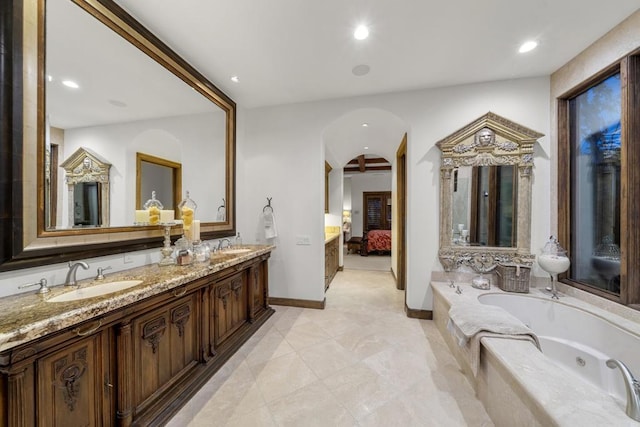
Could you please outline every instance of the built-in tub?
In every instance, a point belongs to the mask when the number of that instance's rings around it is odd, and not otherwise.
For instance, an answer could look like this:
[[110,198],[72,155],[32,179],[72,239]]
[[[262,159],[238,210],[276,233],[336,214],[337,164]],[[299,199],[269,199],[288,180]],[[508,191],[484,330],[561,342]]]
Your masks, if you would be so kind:
[[543,353],[562,366],[578,374],[585,379],[620,400],[626,400],[626,393],[623,378],[619,370],[607,368],[606,361],[611,358],[618,359],[627,365],[632,372],[640,377],[640,337],[599,316],[582,309],[548,298],[543,298],[525,295],[500,293],[481,294],[477,299],[483,304],[499,306],[512,314],[532,329],[538,337]]
[[[603,363],[609,358],[615,358],[624,362],[636,376],[640,377],[640,325],[637,314],[629,309],[613,309],[618,312],[624,311],[623,315],[590,304],[583,300],[563,295],[558,303],[534,287],[529,294],[506,293],[494,288],[489,291],[474,289],[467,283],[456,284],[452,289],[447,282],[435,281],[431,283],[433,291],[433,319],[456,359],[472,384],[496,426],[605,426],[640,426],[625,414],[626,397],[620,372],[606,367]],[[531,327],[540,339],[544,354],[528,341],[488,338],[482,340],[479,371],[476,377],[473,373],[467,356],[447,329],[448,311],[456,302],[500,305]]]

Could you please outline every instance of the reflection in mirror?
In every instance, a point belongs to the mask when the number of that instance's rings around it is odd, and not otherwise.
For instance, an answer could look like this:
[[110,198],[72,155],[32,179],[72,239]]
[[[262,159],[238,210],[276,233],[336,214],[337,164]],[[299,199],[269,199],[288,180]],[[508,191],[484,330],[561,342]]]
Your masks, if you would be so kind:
[[513,164],[502,166],[473,166],[472,171],[470,225],[470,243],[484,246],[507,247],[514,247],[515,227],[514,215],[516,211],[514,203],[517,198],[516,194],[517,188],[515,184],[516,177]]
[[64,169],[64,177],[68,191],[63,193],[63,199],[67,201],[67,208],[58,210],[63,214],[67,210],[68,221],[60,220],[58,228],[77,227],[96,227],[109,225],[109,193],[111,164],[100,155],[85,147],[81,147],[59,166]]
[[[46,88],[47,148],[55,145],[61,159],[65,158],[82,146],[101,153],[113,163],[113,174],[109,196],[114,211],[105,213],[109,220],[95,225],[117,227],[133,225],[135,209],[149,197],[150,192],[143,190],[142,196],[137,190],[137,163],[133,163],[137,151],[185,165],[179,180],[201,203],[199,214],[203,222],[217,222],[218,201],[226,197],[226,112],[116,33],[69,0],[47,0],[46,5]],[[47,171],[48,186],[45,217],[50,218],[53,211],[63,211],[67,196],[53,198],[62,183]],[[180,199],[180,191],[173,182],[175,197],[158,194],[164,204],[175,208]],[[43,166],[49,172],[57,167],[50,161]],[[57,221],[55,229],[65,229],[64,222]]]
[[102,210],[101,201],[102,186],[101,183],[93,182],[82,182],[74,185],[73,198],[73,227],[101,226],[100,218]]
[[498,263],[515,263],[530,265],[535,257],[530,252],[531,178],[533,162],[533,144],[544,135],[490,112],[437,143],[442,152],[441,166],[440,244],[439,258],[446,271],[462,266],[476,268],[480,265],[490,269]]
[[181,199],[182,189],[181,183],[182,171],[182,165],[179,163],[149,155],[142,153],[136,153],[136,209],[143,209],[143,205],[147,199],[151,197],[152,192],[155,192],[157,200],[161,202],[165,209],[172,210],[176,209]]
[[[158,227],[133,225],[136,200],[135,153],[139,151],[163,158],[174,159],[183,165],[182,182],[200,202],[203,240],[235,235],[235,165],[236,105],[230,98],[112,0],[11,0],[10,6],[0,8],[6,15],[0,30],[2,40],[10,40],[2,54],[13,66],[0,68],[2,81],[19,90],[0,92],[1,109],[12,113],[12,122],[7,121],[8,138],[0,138],[0,151],[12,160],[13,168],[0,168],[0,186],[4,191],[0,203],[4,216],[0,222],[3,231],[14,237],[0,247],[0,272],[77,259],[154,248],[162,244],[163,232]],[[86,147],[108,159],[111,164],[109,189],[101,183],[100,227],[74,228],[70,206],[74,201],[60,162],[80,147]],[[226,200],[225,215],[216,221],[221,200]],[[182,230],[176,226],[170,233],[176,237]]]

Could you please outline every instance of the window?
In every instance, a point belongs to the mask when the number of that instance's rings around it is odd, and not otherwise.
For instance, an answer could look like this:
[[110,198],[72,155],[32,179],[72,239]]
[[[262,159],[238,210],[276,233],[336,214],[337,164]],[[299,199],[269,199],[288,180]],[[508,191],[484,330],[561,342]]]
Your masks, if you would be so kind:
[[640,106],[640,59],[636,56],[629,56],[559,101],[558,119],[559,176],[559,235],[561,242],[569,251],[571,266],[564,279],[566,283],[621,303],[631,305],[640,303],[640,234],[635,230],[640,224],[640,210],[638,206],[640,198]]

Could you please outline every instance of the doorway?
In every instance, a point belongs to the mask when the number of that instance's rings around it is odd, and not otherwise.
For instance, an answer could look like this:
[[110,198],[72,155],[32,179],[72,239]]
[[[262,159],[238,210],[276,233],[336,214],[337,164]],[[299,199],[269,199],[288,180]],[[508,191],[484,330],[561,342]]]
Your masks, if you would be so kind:
[[407,183],[406,158],[407,154],[407,134],[405,133],[396,154],[396,201],[397,205],[396,216],[397,255],[396,270],[396,286],[398,290],[406,290],[406,225],[407,199],[406,195]]

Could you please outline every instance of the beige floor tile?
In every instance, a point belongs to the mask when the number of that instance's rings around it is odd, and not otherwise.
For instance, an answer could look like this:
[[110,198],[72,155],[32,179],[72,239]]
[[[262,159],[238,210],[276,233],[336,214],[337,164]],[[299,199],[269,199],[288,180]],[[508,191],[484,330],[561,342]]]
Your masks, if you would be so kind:
[[318,378],[304,362],[297,353],[290,353],[251,367],[253,373],[257,384],[266,402],[270,402],[289,394],[309,384],[318,380]]
[[353,364],[359,360],[355,355],[332,339],[313,346],[305,348],[304,350],[299,351],[299,355],[314,373],[320,378],[324,378],[340,370]]
[[493,426],[490,420],[433,322],[407,318],[404,312],[404,293],[396,289],[391,273],[352,269],[338,273],[327,293],[326,310],[315,310],[292,307],[275,306],[276,312],[201,389],[167,425],[171,427],[286,426],[305,427],[322,426],[421,426]]
[[324,427],[328,426],[345,427],[357,426],[357,422],[321,381],[317,381],[289,395],[268,404],[271,413],[279,426],[288,427],[297,427],[301,426],[310,427]]

